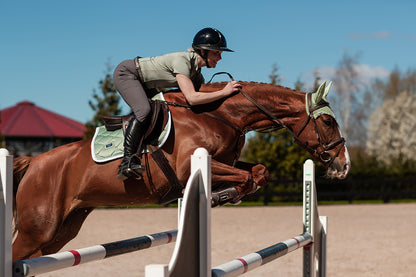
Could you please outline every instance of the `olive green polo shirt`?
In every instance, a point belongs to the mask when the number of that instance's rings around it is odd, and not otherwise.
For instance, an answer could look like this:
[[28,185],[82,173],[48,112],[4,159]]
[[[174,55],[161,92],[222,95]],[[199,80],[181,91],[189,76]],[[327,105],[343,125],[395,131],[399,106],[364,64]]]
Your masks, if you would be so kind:
[[160,56],[141,58],[139,60],[140,69],[142,73],[144,85],[148,88],[169,88],[178,87],[176,76],[176,74],[182,74],[190,78],[194,85],[195,90],[199,90],[200,86],[204,83],[204,79],[201,73],[201,70],[198,66],[198,55],[193,52],[178,52],[174,53],[171,53]]

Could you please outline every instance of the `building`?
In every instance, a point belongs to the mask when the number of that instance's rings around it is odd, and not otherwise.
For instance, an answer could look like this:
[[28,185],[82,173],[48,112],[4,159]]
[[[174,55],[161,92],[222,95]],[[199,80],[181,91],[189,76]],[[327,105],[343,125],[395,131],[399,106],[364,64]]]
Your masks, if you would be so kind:
[[37,106],[33,103],[28,101],[22,101],[11,107],[6,108],[0,111],[0,133],[2,146],[8,149],[10,153],[16,156],[20,156],[24,155],[31,156],[35,156],[61,145],[76,141],[82,139],[86,130],[85,125],[81,123]]

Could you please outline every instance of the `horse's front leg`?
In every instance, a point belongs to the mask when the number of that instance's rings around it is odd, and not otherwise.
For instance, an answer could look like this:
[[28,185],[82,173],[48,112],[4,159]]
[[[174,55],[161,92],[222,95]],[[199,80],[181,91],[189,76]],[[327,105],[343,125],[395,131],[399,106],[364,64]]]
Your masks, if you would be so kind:
[[267,169],[262,165],[257,165],[241,162],[237,163],[237,167],[233,167],[214,160],[212,162],[212,181],[214,184],[221,183],[237,183],[237,185],[223,190],[213,192],[212,202],[213,200],[213,206],[220,205],[230,202],[237,202],[245,195],[255,192],[259,187],[267,184],[269,174]]
[[239,161],[238,161],[236,165],[237,168],[249,171],[252,175],[253,179],[254,182],[257,186],[262,187],[268,184],[269,178],[269,172],[268,170],[264,165],[260,164],[255,164]]

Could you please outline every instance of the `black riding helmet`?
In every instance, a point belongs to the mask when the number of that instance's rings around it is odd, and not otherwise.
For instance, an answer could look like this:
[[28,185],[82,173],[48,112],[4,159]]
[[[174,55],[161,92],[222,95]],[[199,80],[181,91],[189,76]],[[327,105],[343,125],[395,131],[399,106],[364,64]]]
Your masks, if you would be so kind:
[[227,44],[225,38],[221,32],[213,28],[204,28],[197,33],[194,38],[192,46],[195,50],[198,49],[224,51],[234,52],[234,51],[227,48]]
[[193,40],[192,46],[196,53],[198,53],[205,61],[208,67],[210,67],[207,60],[207,51],[204,55],[201,53],[201,49],[210,51],[211,50],[218,51],[222,51],[235,52],[227,47],[226,40],[222,33],[216,29],[212,28],[204,28],[198,32],[195,36]]

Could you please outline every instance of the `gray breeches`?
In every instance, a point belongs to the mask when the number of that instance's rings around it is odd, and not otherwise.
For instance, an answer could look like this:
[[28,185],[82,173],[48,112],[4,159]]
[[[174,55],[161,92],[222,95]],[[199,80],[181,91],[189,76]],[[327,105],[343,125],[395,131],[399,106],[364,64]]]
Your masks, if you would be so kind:
[[136,118],[137,119],[142,122],[147,118],[151,110],[147,95],[141,83],[140,83],[138,74],[135,65],[134,60],[125,60],[118,65],[114,71],[113,76],[113,80],[115,87],[120,94],[124,100],[131,108]]

